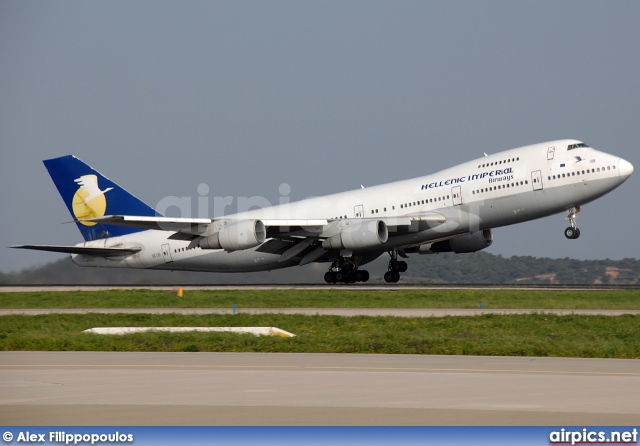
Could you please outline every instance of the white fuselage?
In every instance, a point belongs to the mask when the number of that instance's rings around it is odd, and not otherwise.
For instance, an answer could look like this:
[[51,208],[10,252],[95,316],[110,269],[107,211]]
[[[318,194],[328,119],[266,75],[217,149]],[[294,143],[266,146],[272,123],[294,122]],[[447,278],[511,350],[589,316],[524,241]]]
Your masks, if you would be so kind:
[[[561,140],[518,148],[494,154],[425,176],[251,211],[224,217],[231,219],[297,219],[325,219],[331,221],[383,218],[387,220],[436,212],[446,217],[445,223],[431,229],[417,223],[407,230],[389,233],[388,241],[369,252],[371,259],[391,249],[417,246],[460,235],[545,217],[579,207],[598,198],[619,186],[631,175],[633,168],[630,163],[618,157],[586,147],[574,140]],[[207,271],[258,271],[294,266],[301,262],[295,258],[282,261],[281,252],[263,252],[260,247],[230,252],[189,247],[190,241],[167,238],[172,234],[165,231],[149,230],[128,235],[85,243],[80,246],[103,247],[141,247],[141,251],[133,255],[108,259],[83,255],[72,255],[75,264],[87,266],[123,267]]]

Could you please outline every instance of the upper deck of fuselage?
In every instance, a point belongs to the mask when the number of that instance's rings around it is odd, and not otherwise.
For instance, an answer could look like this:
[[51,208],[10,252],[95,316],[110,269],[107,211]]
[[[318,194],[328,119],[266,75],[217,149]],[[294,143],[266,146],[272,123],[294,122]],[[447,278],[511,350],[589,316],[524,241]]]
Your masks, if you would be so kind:
[[[412,200],[417,193],[443,191],[444,197],[450,198],[451,187],[459,185],[468,185],[489,178],[513,175],[522,177],[523,181],[529,181],[533,170],[551,169],[552,164],[568,160],[591,157],[619,159],[613,155],[597,151],[584,142],[574,139],[562,139],[529,145],[494,153],[423,176],[359,189],[282,204],[276,206],[225,216],[230,219],[243,218],[281,219],[310,218],[354,218],[353,211],[355,206],[365,204],[365,216],[402,215],[408,212],[394,204]],[[369,213],[374,208],[382,212]]]

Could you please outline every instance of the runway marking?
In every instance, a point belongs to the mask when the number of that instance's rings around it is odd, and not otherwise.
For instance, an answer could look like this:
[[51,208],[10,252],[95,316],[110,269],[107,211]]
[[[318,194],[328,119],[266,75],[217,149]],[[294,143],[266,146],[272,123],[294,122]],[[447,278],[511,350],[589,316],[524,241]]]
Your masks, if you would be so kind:
[[374,371],[441,372],[494,373],[540,374],[581,375],[606,376],[636,376],[640,377],[640,372],[613,372],[579,371],[537,370],[499,369],[468,369],[446,368],[423,368],[415,367],[411,368],[389,367],[365,367],[343,366],[248,366],[239,365],[237,366],[229,365],[178,365],[156,364],[98,364],[94,365],[90,364],[68,365],[70,364],[26,364],[22,365],[18,364],[14,365],[0,364],[0,369],[15,368],[44,368],[48,367],[53,368],[179,368],[184,369],[188,368],[201,369],[237,369],[258,370],[262,369],[319,370]]

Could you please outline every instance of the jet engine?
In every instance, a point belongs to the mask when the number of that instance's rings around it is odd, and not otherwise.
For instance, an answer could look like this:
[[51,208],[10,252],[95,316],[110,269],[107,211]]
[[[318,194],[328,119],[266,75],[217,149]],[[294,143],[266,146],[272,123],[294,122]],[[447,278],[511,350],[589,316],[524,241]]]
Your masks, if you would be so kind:
[[345,227],[340,233],[327,238],[323,242],[322,247],[327,250],[334,249],[342,249],[355,250],[372,248],[377,246],[386,242],[388,238],[388,229],[385,223],[381,220],[368,220]]
[[434,243],[430,245],[422,245],[418,250],[418,254],[424,254],[448,252],[453,252],[458,254],[463,253],[472,253],[489,247],[493,242],[493,235],[490,229],[481,231]]
[[231,251],[242,250],[252,248],[264,243],[266,236],[266,229],[264,223],[260,220],[244,220],[224,226],[217,232],[200,240],[198,245],[203,249],[223,249],[227,251]]

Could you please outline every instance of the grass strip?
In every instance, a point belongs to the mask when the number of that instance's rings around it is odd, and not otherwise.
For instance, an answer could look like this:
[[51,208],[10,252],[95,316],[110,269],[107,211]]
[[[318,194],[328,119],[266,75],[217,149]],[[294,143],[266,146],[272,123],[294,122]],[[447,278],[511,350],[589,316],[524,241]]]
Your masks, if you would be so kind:
[[[60,314],[32,316],[16,315],[0,317],[0,350],[61,351],[210,352],[273,352],[423,354],[577,357],[596,358],[640,358],[640,315],[598,316],[533,314],[525,315],[486,315],[470,317],[412,318],[359,316],[355,317],[288,315],[271,314],[265,315],[199,315],[101,314],[91,313],[86,315]],[[114,336],[81,333],[86,329],[101,326],[274,326],[297,334],[295,338],[261,337],[245,334],[217,333],[181,333],[153,332]]]
[[371,291],[329,290],[186,290],[183,297],[174,296],[170,291],[135,289],[123,290],[52,292],[30,292],[0,293],[0,308],[10,309],[44,308],[231,308],[235,304],[239,308],[286,308],[290,307],[305,308],[479,308],[481,303],[485,309],[640,309],[640,290],[588,290],[570,291],[502,289],[424,290]]

